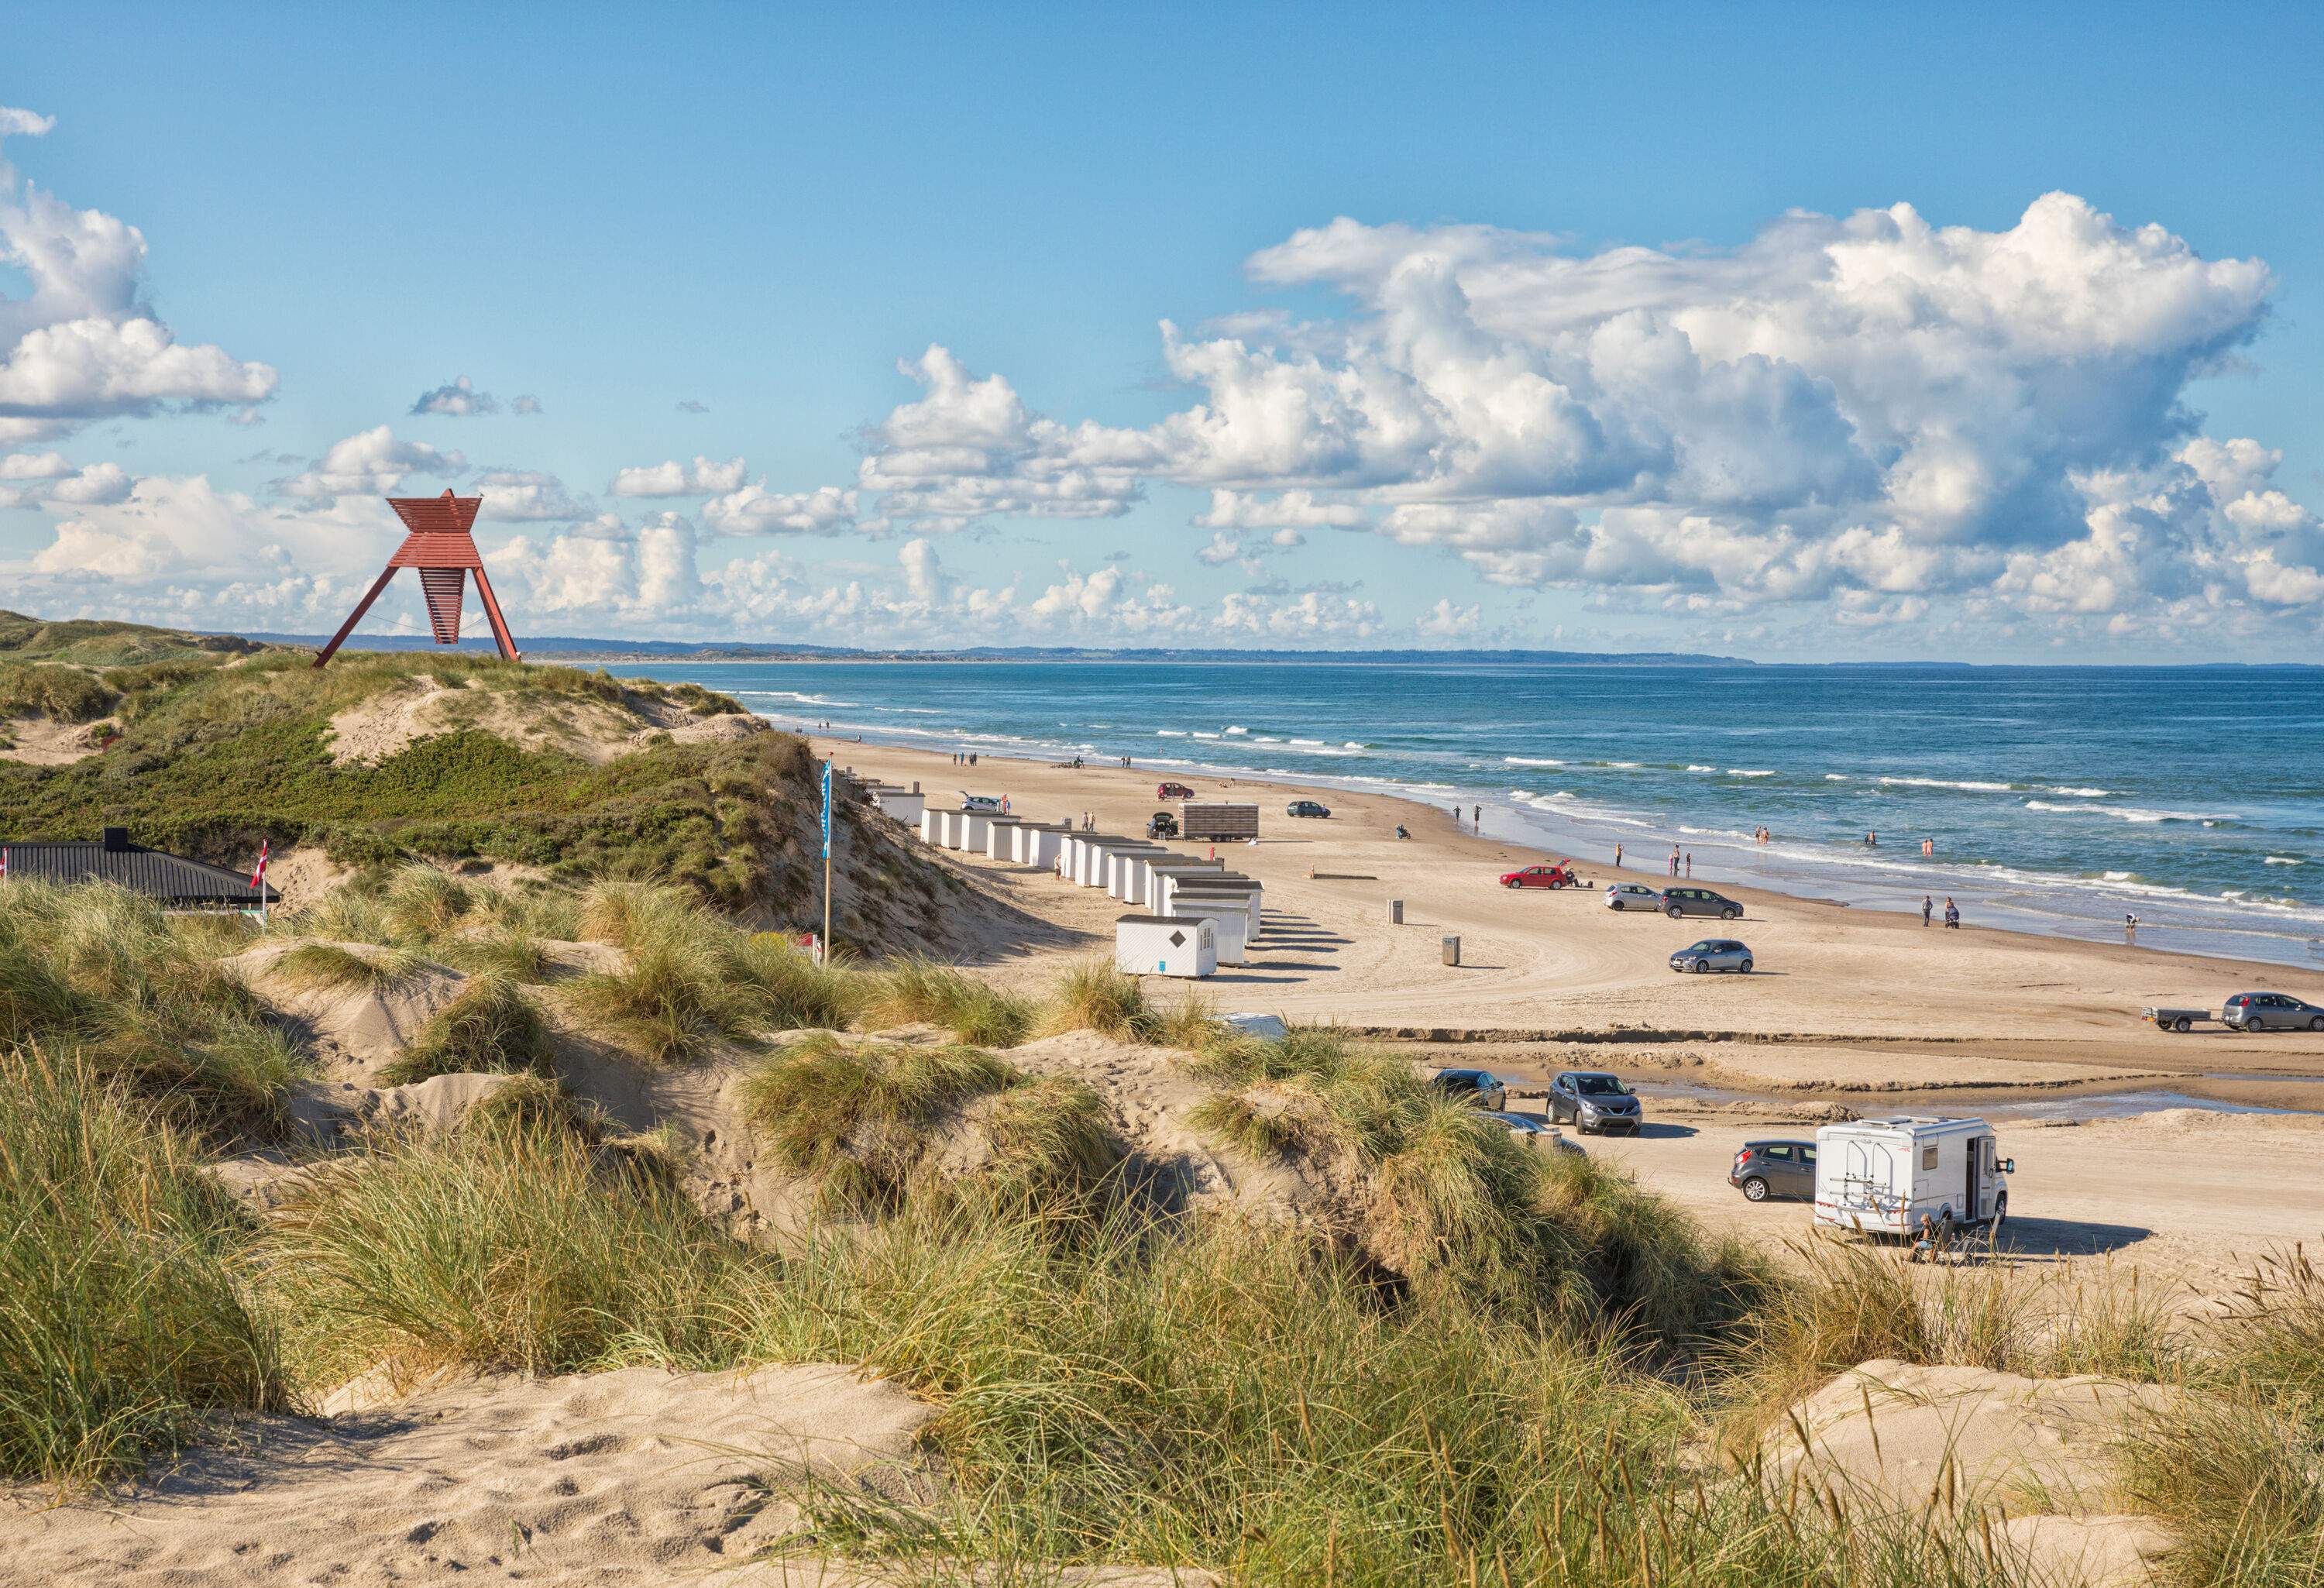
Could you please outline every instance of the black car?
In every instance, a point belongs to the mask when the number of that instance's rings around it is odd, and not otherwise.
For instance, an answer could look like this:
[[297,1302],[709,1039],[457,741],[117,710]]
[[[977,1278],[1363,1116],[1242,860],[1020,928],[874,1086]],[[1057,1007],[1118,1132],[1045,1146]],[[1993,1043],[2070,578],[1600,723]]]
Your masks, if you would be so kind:
[[1581,1133],[1624,1131],[1637,1135],[1643,1128],[1643,1112],[1640,1101],[1616,1076],[1603,1072],[1564,1072],[1554,1077],[1549,1088],[1548,1111],[1552,1122],[1572,1122]]
[[1727,919],[1740,919],[1744,912],[1741,904],[1709,890],[1684,886],[1674,886],[1663,890],[1663,904],[1666,914],[1673,919],[1687,916],[1706,916]]
[[1460,1102],[1469,1103],[1489,1112],[1501,1112],[1507,1108],[1506,1085],[1489,1071],[1471,1068],[1448,1068],[1438,1072],[1428,1083],[1433,1088]]
[[1328,807],[1317,801],[1310,799],[1292,800],[1286,807],[1286,815],[1293,817],[1329,818],[1332,814]]
[[1749,1201],[1759,1202],[1773,1196],[1813,1197],[1815,1186],[1816,1143],[1809,1140],[1747,1141],[1738,1152],[1728,1178]]

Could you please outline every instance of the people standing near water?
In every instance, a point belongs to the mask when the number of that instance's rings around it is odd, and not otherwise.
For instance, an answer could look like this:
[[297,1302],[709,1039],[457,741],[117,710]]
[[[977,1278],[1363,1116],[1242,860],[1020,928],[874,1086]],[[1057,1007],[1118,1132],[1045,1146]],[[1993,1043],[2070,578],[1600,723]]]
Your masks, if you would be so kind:
[[2135,912],[2126,912],[2126,937],[2127,941],[2135,941],[2139,920]]
[[1924,895],[1923,906],[1923,928],[1928,928],[1932,923],[1933,906],[1932,897]]
[[1616,869],[1621,869],[1622,865],[1623,846],[1618,841],[1614,854],[1613,864]]
[[1960,913],[1957,905],[1952,899],[1949,896],[1945,902],[1944,923],[1947,928],[1959,928],[1960,922]]
[[1691,879],[1692,873],[1692,854],[1690,851],[1684,856],[1684,871],[1686,878]]

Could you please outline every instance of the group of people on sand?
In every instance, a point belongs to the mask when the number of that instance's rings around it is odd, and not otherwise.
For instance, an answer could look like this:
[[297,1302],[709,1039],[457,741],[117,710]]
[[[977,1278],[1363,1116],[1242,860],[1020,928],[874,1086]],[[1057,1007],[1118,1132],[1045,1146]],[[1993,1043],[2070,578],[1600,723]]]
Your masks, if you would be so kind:
[[[1959,928],[1960,925],[1960,911],[1952,898],[1949,895],[1944,901],[1943,915],[1943,925],[1949,928]],[[1923,903],[1923,927],[1927,928],[1932,924],[1933,904],[1931,897],[1924,896]]]
[[952,753],[953,764],[963,766],[973,766],[977,764],[977,753],[956,751]]

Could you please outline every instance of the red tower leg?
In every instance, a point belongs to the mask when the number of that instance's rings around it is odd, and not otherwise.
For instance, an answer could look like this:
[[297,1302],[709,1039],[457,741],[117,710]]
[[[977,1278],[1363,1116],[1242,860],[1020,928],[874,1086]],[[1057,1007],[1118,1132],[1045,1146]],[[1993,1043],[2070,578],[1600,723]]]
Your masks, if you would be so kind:
[[395,566],[391,564],[378,577],[337,632],[319,653],[312,666],[318,670],[325,666],[385,588],[396,571]]
[[497,644],[504,658],[512,662],[520,662],[521,659],[505,623],[480,559],[473,570],[480,596]]

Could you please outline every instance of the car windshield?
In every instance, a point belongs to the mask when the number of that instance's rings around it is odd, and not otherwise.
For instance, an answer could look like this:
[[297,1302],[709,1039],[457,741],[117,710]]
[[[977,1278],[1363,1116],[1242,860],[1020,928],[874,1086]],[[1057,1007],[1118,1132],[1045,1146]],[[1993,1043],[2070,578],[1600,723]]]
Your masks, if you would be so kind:
[[1627,1095],[1627,1089],[1618,1078],[1609,1076],[1586,1075],[1575,1076],[1575,1091],[1582,1095]]
[[1696,953],[1704,953],[1716,951],[1723,946],[1718,940],[1702,940],[1692,946],[1684,952]]

